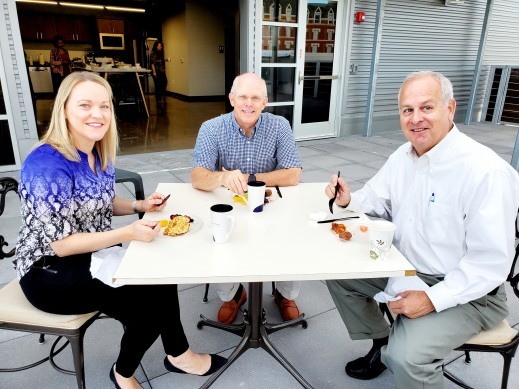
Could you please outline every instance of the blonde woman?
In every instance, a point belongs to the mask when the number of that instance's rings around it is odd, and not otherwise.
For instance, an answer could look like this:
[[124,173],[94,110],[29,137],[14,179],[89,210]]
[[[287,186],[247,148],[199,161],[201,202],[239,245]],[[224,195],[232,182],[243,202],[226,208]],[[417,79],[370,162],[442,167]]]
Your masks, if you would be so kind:
[[[138,220],[129,225],[115,229],[110,228],[112,216],[163,210],[163,194],[153,193],[145,200],[134,202],[115,196],[115,179],[114,162],[118,145],[117,131],[112,102],[112,92],[108,83],[96,74],[85,72],[71,73],[63,82],[57,94],[48,131],[25,160],[21,171],[19,192],[21,199],[22,224],[19,235],[15,262],[22,289],[30,302],[36,307],[44,311],[57,314],[75,314],[100,311],[120,321],[125,329],[121,342],[119,355],[110,372],[110,377],[116,388],[141,388],[133,374],[144,354],[160,335],[166,354],[164,362],[167,369],[174,372],[201,375],[211,374],[225,364],[226,359],[216,355],[200,354],[191,351],[180,321],[179,305],[176,285],[111,287],[92,277],[90,270],[92,252],[133,240],[149,242],[159,233],[161,227],[151,220]],[[168,301],[166,311],[163,305],[164,299]]]

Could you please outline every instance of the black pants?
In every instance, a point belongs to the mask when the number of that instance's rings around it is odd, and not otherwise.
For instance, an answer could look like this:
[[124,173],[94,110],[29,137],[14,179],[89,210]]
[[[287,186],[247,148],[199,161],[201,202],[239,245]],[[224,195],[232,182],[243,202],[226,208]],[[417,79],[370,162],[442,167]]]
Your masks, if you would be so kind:
[[78,314],[99,311],[120,321],[125,328],[117,361],[117,372],[126,378],[133,375],[145,353],[160,335],[166,354],[177,357],[190,348],[181,323],[177,289],[177,285],[141,285],[113,288],[92,277],[90,271],[91,253],[60,258],[56,257],[46,257],[34,265],[29,272],[24,275],[20,281],[21,288],[28,299],[37,309],[56,314]]
[[167,78],[165,72],[157,72],[157,75],[152,77],[154,81],[155,87],[155,93],[156,101],[157,103],[161,103],[163,102],[163,98],[165,94],[167,83]]
[[52,72],[51,74],[52,78],[53,90],[54,94],[56,94],[59,88],[64,77],[59,73],[56,73]]

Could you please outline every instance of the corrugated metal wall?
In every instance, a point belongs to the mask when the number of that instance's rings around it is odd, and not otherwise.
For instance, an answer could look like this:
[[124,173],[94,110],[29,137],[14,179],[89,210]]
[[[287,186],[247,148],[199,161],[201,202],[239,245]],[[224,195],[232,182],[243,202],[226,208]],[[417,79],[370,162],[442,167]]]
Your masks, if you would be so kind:
[[494,0],[494,4],[489,29],[483,64],[488,65],[506,65],[519,66],[519,1],[515,0]]
[[[512,68],[519,66],[519,11],[519,2],[507,0],[495,0],[489,26],[489,30],[483,63],[482,73],[488,74],[492,79],[486,86],[488,95],[487,100],[489,105],[485,117],[480,121],[519,123],[519,89],[518,85],[519,71]],[[496,78],[491,70],[491,66],[496,66]],[[502,88],[496,89],[500,81],[504,82]],[[503,72],[503,67],[509,69]]]
[[[399,129],[398,120],[397,97],[398,89],[404,77],[412,71],[428,69],[442,72],[453,82],[455,95],[458,105],[456,121],[463,121],[468,102],[486,5],[486,0],[468,0],[463,4],[445,6],[444,0],[386,0],[382,34],[378,77],[374,109],[372,133]],[[348,88],[343,97],[341,128],[342,135],[363,133],[364,118],[367,98],[375,17],[376,17],[377,0],[360,0],[355,2],[355,10],[366,12],[366,22],[354,25],[351,40],[351,52],[350,61],[359,65],[357,74],[349,74]],[[483,91],[478,94],[477,106],[481,106]],[[486,78],[482,77],[480,85],[486,85]]]

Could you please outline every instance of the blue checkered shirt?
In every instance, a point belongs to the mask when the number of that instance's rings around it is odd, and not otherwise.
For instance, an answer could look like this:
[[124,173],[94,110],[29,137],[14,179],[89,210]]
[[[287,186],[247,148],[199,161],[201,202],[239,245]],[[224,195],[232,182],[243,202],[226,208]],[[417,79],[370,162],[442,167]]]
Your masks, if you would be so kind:
[[262,113],[254,129],[251,137],[247,138],[237,123],[233,112],[205,121],[200,128],[194,151],[193,167],[203,167],[213,171],[218,171],[223,169],[232,170],[240,169],[243,173],[252,174],[302,166],[293,135],[288,121],[283,117],[267,113]]

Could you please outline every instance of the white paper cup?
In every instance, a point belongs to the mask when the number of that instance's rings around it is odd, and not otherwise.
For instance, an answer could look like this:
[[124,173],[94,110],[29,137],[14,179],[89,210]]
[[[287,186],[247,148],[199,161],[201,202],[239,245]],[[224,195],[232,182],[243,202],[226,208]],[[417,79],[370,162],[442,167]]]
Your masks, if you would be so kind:
[[249,210],[253,212],[262,212],[265,198],[265,192],[266,186],[265,182],[259,181],[252,181],[248,183],[248,202],[247,202]]
[[211,213],[211,219],[212,231],[213,239],[215,243],[226,243],[229,239],[234,228],[235,223],[235,219],[232,213],[233,209],[232,205],[226,204],[216,204],[210,207]]
[[370,258],[374,260],[386,258],[391,247],[393,239],[396,226],[391,222],[383,220],[377,220],[369,223],[368,231],[369,239],[369,246]]

